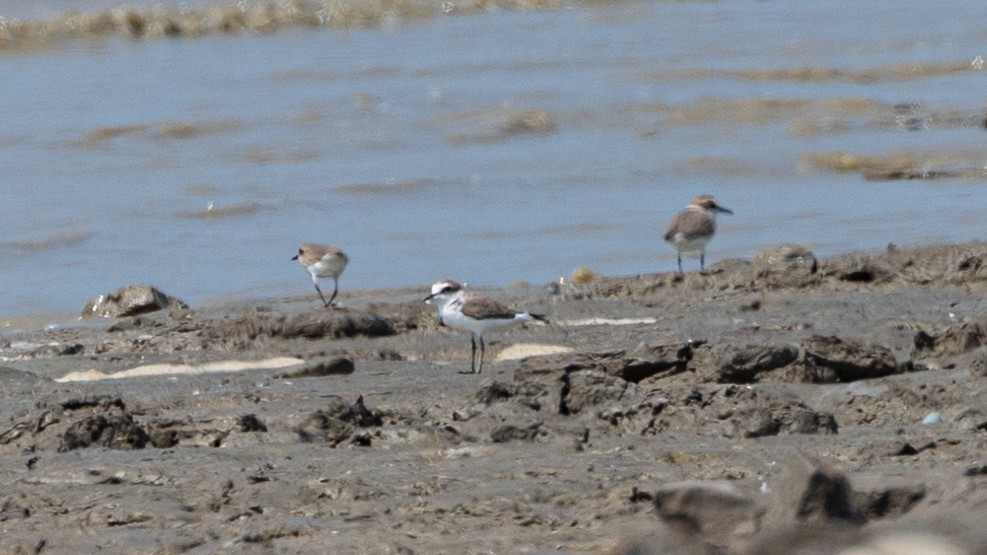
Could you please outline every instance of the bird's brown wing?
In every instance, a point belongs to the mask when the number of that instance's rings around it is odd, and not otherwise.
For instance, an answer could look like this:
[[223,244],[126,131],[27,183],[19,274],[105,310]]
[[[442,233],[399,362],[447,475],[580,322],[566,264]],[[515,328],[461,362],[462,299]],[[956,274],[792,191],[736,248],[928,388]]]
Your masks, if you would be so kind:
[[695,210],[686,210],[677,214],[673,219],[668,228],[664,237],[666,241],[670,241],[678,233],[682,233],[683,237],[688,240],[698,237],[711,235],[715,230],[715,221],[708,215],[704,212]]
[[467,296],[464,301],[462,308],[462,313],[467,316],[476,319],[509,319],[514,318],[517,313],[501,303],[488,297],[478,296]]

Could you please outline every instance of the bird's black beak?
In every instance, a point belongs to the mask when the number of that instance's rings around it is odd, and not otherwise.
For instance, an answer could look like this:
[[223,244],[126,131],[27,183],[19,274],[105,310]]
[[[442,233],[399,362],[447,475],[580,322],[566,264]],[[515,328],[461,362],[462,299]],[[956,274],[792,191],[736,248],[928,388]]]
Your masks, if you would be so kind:
[[435,297],[435,295],[434,293],[427,296],[427,297],[423,299],[423,302],[428,303]]
[[733,211],[727,208],[717,205],[714,209],[719,212],[728,214],[733,215]]
[[296,254],[295,256],[290,259],[292,260],[298,260],[299,257],[300,256]]

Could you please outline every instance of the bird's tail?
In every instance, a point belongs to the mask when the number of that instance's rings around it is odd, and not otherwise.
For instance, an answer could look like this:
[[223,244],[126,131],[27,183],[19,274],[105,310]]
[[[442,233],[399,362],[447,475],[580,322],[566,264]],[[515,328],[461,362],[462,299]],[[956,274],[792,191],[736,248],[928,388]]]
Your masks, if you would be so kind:
[[538,321],[546,324],[550,324],[550,322],[546,316],[541,314],[529,313],[524,314],[529,317],[525,320]]

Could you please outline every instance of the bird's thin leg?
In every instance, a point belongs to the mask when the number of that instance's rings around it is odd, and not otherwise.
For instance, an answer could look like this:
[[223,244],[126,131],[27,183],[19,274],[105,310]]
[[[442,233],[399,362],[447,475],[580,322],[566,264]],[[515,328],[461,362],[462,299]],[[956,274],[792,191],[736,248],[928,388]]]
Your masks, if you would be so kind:
[[680,250],[677,254],[678,272],[680,275],[683,274],[682,265],[681,253]]
[[705,272],[704,263],[704,258],[705,256],[704,251],[701,251],[700,254],[701,272]]
[[474,335],[471,335],[471,360],[470,373],[477,373],[476,366],[476,349],[477,351],[476,339]]
[[480,350],[480,354],[479,363],[476,372],[478,374],[482,372],[482,366],[484,357],[485,349],[485,343],[482,336],[479,338]]
[[319,295],[325,306],[325,307],[329,307],[330,306],[328,302],[327,303],[320,288],[317,281],[314,281],[315,288]]
[[334,278],[334,289],[332,294],[327,305],[327,306],[331,306],[333,301],[336,297],[338,292],[338,278]]

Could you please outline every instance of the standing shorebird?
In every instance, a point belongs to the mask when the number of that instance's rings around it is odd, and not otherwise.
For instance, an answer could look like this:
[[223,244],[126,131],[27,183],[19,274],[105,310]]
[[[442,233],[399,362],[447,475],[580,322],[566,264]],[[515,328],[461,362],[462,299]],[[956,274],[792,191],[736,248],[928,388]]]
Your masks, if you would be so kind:
[[664,240],[673,245],[677,250],[678,272],[682,275],[682,253],[699,253],[701,271],[705,272],[705,247],[714,236],[716,229],[715,217],[717,213],[734,214],[731,210],[718,205],[712,195],[704,194],[694,198],[689,205],[673,218],[664,236]]
[[[548,323],[546,316],[516,311],[491,298],[472,293],[467,293],[459,283],[449,280],[436,281],[432,286],[430,295],[423,300],[427,302],[433,299],[437,300],[438,312],[442,324],[458,330],[471,332],[471,361],[470,372],[460,372],[480,374],[482,369],[485,346],[483,335],[488,331],[505,329],[526,321],[537,321]],[[477,342],[480,348],[479,359],[477,362]]]
[[[298,253],[291,260],[298,260],[301,266],[307,270],[310,274],[316,290],[326,307],[330,307],[338,292],[338,278],[344,270],[348,261],[347,255],[341,250],[335,246],[310,243],[304,243],[298,248]],[[334,282],[334,290],[328,302],[324,297],[317,281],[321,278],[332,278]]]

